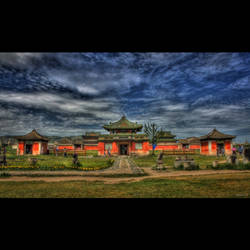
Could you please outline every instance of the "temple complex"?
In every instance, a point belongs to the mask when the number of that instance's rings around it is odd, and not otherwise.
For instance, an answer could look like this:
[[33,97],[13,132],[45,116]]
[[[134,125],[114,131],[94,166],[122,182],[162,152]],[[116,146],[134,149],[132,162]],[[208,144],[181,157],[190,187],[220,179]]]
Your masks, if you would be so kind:
[[48,138],[41,135],[34,129],[33,131],[23,136],[19,136],[15,137],[18,141],[17,154],[20,155],[29,154],[36,155],[45,154],[47,153],[48,143],[49,139]]
[[231,155],[232,153],[232,139],[236,137],[235,136],[224,134],[215,129],[214,128],[211,132],[204,136],[199,137],[199,138],[201,142],[201,154],[208,155],[217,155],[217,150],[222,151],[220,150],[224,149],[225,155]]
[[[103,155],[109,152],[113,155],[131,155],[135,154],[140,155],[147,155],[152,150],[152,146],[149,142],[148,137],[144,134],[137,133],[142,131],[143,125],[129,121],[124,115],[119,121],[105,125],[102,127],[109,132],[109,134],[91,133],[87,133],[83,136],[84,146],[84,150],[97,150],[99,155]],[[176,142],[175,135],[173,135],[168,131],[164,131],[163,136],[159,139],[159,143],[155,149],[156,150],[178,149],[178,145]]]
[[[120,120],[103,126],[104,129],[110,133],[106,134],[102,134],[97,132],[86,132],[81,139],[78,138],[73,140],[70,138],[65,137],[54,143],[54,149],[63,150],[77,150],[96,151],[101,156],[109,154],[114,155],[148,155],[152,150],[152,146],[146,134],[141,133],[143,125],[136,122],[131,122],[123,115]],[[162,131],[161,136],[158,140],[155,150],[167,150],[171,151],[178,150],[196,150],[200,153],[206,155],[217,155],[217,153],[224,149],[225,156],[232,154],[232,140],[235,136],[224,134],[215,129],[214,128],[211,132],[204,136],[198,137],[191,137],[184,139],[179,139],[177,142],[176,136],[169,131]],[[36,155],[47,153],[49,139],[41,135],[35,130],[23,136],[15,137],[18,140],[17,155],[30,154]]]

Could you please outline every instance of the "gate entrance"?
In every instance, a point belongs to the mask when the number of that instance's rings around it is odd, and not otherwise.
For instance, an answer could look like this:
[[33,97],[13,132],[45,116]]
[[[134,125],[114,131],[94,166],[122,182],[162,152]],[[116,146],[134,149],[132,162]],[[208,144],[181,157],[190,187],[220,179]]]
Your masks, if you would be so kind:
[[26,154],[32,154],[32,144],[26,144]]
[[128,144],[121,144],[120,147],[120,155],[128,155]]

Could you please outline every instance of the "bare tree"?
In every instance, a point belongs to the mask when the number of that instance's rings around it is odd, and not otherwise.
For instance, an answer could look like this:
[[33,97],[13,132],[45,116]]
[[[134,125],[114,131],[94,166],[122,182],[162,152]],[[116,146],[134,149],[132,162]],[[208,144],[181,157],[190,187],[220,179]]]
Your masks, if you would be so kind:
[[157,145],[158,141],[161,136],[163,132],[156,124],[152,123],[149,123],[144,125],[144,131],[147,136],[148,136],[149,140],[152,145],[152,155],[154,155],[154,150],[155,152],[154,145]]

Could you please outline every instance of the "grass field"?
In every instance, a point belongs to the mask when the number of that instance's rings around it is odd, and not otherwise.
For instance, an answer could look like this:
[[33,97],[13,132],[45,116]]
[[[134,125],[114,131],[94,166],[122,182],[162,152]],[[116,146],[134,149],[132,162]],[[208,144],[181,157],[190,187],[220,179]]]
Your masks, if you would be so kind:
[[[207,165],[211,165],[213,161],[217,160],[219,161],[226,160],[226,157],[209,156],[201,155],[197,155],[191,155],[187,157],[193,158],[196,164],[200,164],[199,165],[201,169],[205,169]],[[158,156],[157,155],[153,156],[151,155],[147,155],[149,156],[145,156],[135,157],[133,158],[136,164],[140,167],[152,167],[156,165],[157,158]],[[172,156],[167,155],[169,156],[164,156],[163,159],[164,165],[169,166],[173,166],[174,164],[174,162],[177,156]]]
[[[73,167],[73,157],[71,156],[65,157],[61,155],[56,156],[54,155],[39,155],[35,156],[29,155],[16,156],[16,150],[12,150],[8,147],[7,154],[7,167],[1,166],[0,170],[96,170],[109,167],[112,165],[113,159],[112,157],[108,158],[101,157],[85,158],[81,156],[78,156],[81,167],[77,168]],[[35,166],[29,163],[28,158],[35,158],[38,160]]]
[[227,174],[200,176],[193,177],[189,176],[183,177],[178,177],[166,179],[148,179],[137,182],[113,184],[105,184],[102,182],[71,181],[61,182],[51,182],[47,183],[38,181],[34,182],[12,182],[8,181],[4,182],[0,182],[0,197],[17,198],[102,198],[245,198],[250,197],[250,173],[236,173],[234,174]]

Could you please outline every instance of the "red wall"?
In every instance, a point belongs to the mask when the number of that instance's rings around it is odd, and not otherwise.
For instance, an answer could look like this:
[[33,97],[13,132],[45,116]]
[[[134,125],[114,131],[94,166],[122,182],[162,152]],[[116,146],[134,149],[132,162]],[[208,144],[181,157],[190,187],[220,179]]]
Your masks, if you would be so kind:
[[209,154],[208,143],[206,140],[205,142],[201,142],[201,153],[204,154]]
[[18,146],[19,150],[19,154],[22,155],[24,154],[24,143],[23,142],[19,142]]
[[104,155],[104,142],[99,142],[98,145],[98,154],[100,155]]
[[[155,150],[171,150],[178,149],[178,145],[160,145],[156,146]],[[149,150],[152,150],[152,146],[150,144],[149,146]]]
[[116,142],[112,142],[112,147],[111,154],[117,154],[118,152],[118,146]]
[[98,150],[98,146],[84,146],[84,150]]
[[229,140],[224,142],[226,143],[224,144],[225,146],[225,153],[228,154],[232,154],[231,145],[231,141]]
[[36,143],[33,143],[32,149],[32,153],[33,155],[37,155],[40,154],[39,149],[39,143],[35,142]]
[[210,154],[215,155],[217,155],[217,142],[215,141],[211,141],[211,150]]
[[69,150],[73,150],[74,149],[73,145],[63,146],[64,145],[59,145],[58,148],[59,150],[63,150],[65,148]]
[[200,144],[192,144],[194,145],[189,145],[189,148],[192,149],[200,149],[201,148]]

